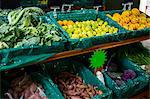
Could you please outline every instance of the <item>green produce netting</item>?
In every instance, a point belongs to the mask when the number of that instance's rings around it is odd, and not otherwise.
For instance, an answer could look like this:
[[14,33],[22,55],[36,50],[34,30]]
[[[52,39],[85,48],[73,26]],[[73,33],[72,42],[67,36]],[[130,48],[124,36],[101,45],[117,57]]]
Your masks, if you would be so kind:
[[[33,82],[40,83],[38,84],[42,85],[43,88],[46,95],[49,99],[61,99],[59,98],[61,95],[57,87],[50,78],[48,78],[44,76],[40,73],[36,72],[28,74],[30,75],[33,81]],[[3,98],[4,96],[4,93],[6,93],[10,87],[10,83],[12,79],[13,80],[15,78],[11,78],[11,80],[9,79],[10,80],[4,79],[1,80],[1,84],[3,85],[2,88],[1,92],[2,91],[1,93],[0,91],[0,98],[4,99]],[[19,73],[18,75],[20,75]],[[21,75],[23,75],[22,73]]]
[[[66,50],[65,47],[66,39],[62,32],[61,34],[62,40],[58,42],[52,42],[52,45],[50,46],[38,46],[34,45],[22,47],[14,48],[4,49],[0,50],[0,71],[8,70],[14,68],[19,68],[25,66],[30,65],[34,63],[40,62],[49,58],[56,54],[65,50]],[[52,23],[50,19],[46,17],[42,17],[43,20],[47,23],[53,24]]]
[[[150,34],[150,28],[147,28],[139,30],[135,30],[131,31],[132,30],[127,30],[124,28],[126,31],[126,32],[127,33],[123,34],[124,33],[117,35],[118,40],[121,40],[119,41],[124,40],[137,37],[148,35]],[[113,15],[115,13],[120,13],[120,14],[124,11],[122,10],[113,10],[109,11],[103,11],[102,14],[103,12],[108,19],[109,20],[113,21],[114,22],[119,25],[118,23],[110,18],[105,14],[108,14]],[[123,27],[122,26],[122,28],[123,28]]]
[[137,66],[129,61],[130,60],[125,59],[121,59],[119,60],[118,60],[120,64],[119,64],[121,69],[124,70],[128,69],[132,70],[136,72],[137,76],[135,79],[131,80],[129,80],[121,85],[122,86],[118,86],[115,81],[111,79],[105,71],[103,71],[104,76],[105,80],[106,86],[112,90],[114,94],[115,97],[119,99],[120,99],[132,96],[139,92],[149,84],[149,76],[146,74],[142,72],[143,71],[138,68],[137,67]]
[[[102,95],[98,95],[94,97],[91,98],[94,99],[110,99],[111,97],[112,92],[101,83],[94,75],[91,71],[86,68],[83,64],[76,61],[71,60],[67,59],[65,60],[61,60],[52,62],[47,64],[43,64],[44,70],[45,68],[45,73],[46,73],[52,77],[52,75],[56,75],[62,72],[69,72],[74,74],[78,74],[85,82],[86,84],[95,85],[93,86],[98,86],[98,90],[99,89],[103,91],[103,94]],[[65,97],[63,97],[58,98],[61,99]]]
[[[64,33],[68,38],[69,44],[70,42],[69,49],[73,49],[80,48],[82,49],[92,47],[94,45],[96,45],[110,42],[117,41],[119,40],[117,36],[121,34],[126,34],[125,28],[124,30],[120,25],[119,25],[114,22],[115,21],[109,20],[109,18],[104,15],[106,14],[99,12],[94,11],[96,10],[73,10],[75,11],[67,12],[62,12],[58,11],[57,14],[55,14],[52,12],[47,13],[47,17],[48,15],[55,23],[57,25],[61,28]],[[113,26],[119,29],[118,33],[103,35],[105,36],[96,36],[88,38],[78,39],[71,39],[67,32],[64,30],[62,28],[57,22],[59,20],[64,20],[81,21],[92,20],[96,20],[97,18],[101,18],[102,20],[107,21],[110,26]]]

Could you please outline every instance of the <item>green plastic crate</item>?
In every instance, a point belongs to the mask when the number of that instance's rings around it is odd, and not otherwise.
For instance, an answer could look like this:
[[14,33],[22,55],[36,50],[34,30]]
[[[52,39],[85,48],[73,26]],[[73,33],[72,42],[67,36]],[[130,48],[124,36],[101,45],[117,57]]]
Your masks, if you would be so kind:
[[[43,68],[44,66],[46,72],[44,73],[46,73],[52,78],[54,77],[51,75],[56,75],[60,73],[61,72],[69,72],[74,74],[78,74],[85,82],[86,84],[95,85],[93,86],[98,86],[98,90],[99,89],[103,91],[103,94],[102,95],[98,95],[94,97],[91,98],[94,99],[111,99],[111,96],[112,92],[102,84],[103,83],[99,81],[90,70],[87,69],[83,64],[76,61],[71,60],[67,59],[66,60],[62,60],[56,61],[46,64],[43,65]],[[63,97],[61,98],[59,99],[61,99],[65,98]]]
[[[97,45],[110,42],[117,41],[118,41],[118,38],[116,38],[118,34],[125,34],[126,31],[121,26],[110,20],[106,17],[105,16],[104,14],[100,12],[95,12],[97,11],[90,9],[92,10],[74,10],[70,12],[61,12],[59,11],[58,10],[57,15],[54,19],[54,16],[53,12],[51,12],[47,13],[47,17],[48,16],[54,21],[56,25],[58,25],[67,37],[70,44],[69,47],[69,49],[78,49],[78,48],[82,49],[92,47],[93,45]],[[96,36],[88,38],[78,39],[71,39],[67,32],[64,30],[62,28],[57,22],[57,20],[64,20],[81,21],[92,20],[96,20],[97,18],[101,18],[103,20],[108,22],[110,26],[114,26],[118,28],[119,30],[119,32],[114,34],[109,34],[102,36]]]
[[[50,46],[28,46],[24,47],[12,48],[0,50],[0,71],[8,70],[14,68],[18,68],[29,65],[35,63],[40,62],[47,59],[51,57],[57,53],[62,52],[66,50],[65,45],[66,41],[67,42],[66,38],[63,34],[63,32],[62,34],[60,29],[61,36],[63,39],[62,41],[56,42],[52,42],[52,45]],[[42,19],[46,22],[51,24],[51,20],[47,17],[46,16],[44,17],[43,15]]]
[[110,78],[108,74],[104,71],[103,72],[105,80],[106,86],[112,90],[114,94],[114,97],[121,99],[124,98],[128,98],[136,94],[141,91],[148,85],[149,81],[149,76],[141,71],[141,70],[134,66],[136,65],[132,63],[129,60],[125,59],[119,59],[119,61],[118,59],[121,70],[125,70],[128,69],[132,70],[136,72],[137,76],[135,79],[131,80],[129,80],[120,86],[117,85],[115,81]]
[[[145,36],[150,34],[150,28],[147,28],[139,30],[135,30],[131,31],[132,30],[127,30],[124,28],[127,32],[125,33],[127,34],[122,34],[118,35],[118,38],[117,36],[118,40],[122,41],[120,40],[124,40],[133,38],[138,37]],[[122,10],[113,10],[109,11],[103,11],[103,12],[108,19],[114,22],[119,25],[118,23],[110,18],[105,14],[108,14],[113,15],[115,13],[120,13],[120,14],[124,11]],[[122,25],[121,27],[123,28]],[[147,17],[148,17],[148,16],[147,15]]]

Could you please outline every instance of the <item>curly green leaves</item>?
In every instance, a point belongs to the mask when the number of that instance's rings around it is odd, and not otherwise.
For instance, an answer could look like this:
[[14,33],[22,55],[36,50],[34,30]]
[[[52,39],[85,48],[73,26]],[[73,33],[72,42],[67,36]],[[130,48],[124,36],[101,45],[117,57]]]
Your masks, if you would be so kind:
[[101,68],[105,62],[106,60],[106,52],[102,50],[99,50],[95,51],[91,58],[88,60],[90,60],[90,64],[92,65],[89,65],[93,68]]

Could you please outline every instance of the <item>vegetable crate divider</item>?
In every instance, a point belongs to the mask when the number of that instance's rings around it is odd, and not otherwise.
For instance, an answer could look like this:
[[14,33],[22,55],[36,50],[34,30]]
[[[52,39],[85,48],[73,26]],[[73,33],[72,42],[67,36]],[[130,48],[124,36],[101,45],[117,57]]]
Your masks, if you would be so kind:
[[[128,30],[121,26],[121,27],[127,31],[125,34],[122,34],[118,35],[117,39],[118,37],[118,40],[124,40],[137,37],[148,35],[150,34],[150,28],[146,28],[139,30]],[[109,19],[107,20],[110,20],[114,22],[119,25],[118,23],[106,15],[109,14],[112,16],[114,13],[119,13],[120,14],[124,11],[122,10],[112,10],[110,11],[103,11],[104,15]],[[148,16],[147,15],[147,17],[148,17]]]
[[[118,37],[117,39],[116,37],[121,34],[125,34],[126,32],[126,30],[121,27],[121,26],[117,24],[113,21],[111,20],[107,17],[106,17],[104,13],[98,12],[97,14],[96,10],[91,9],[89,10],[74,10],[70,12],[63,12],[65,13],[58,11],[57,13],[57,17],[55,20],[53,12],[48,12],[47,15],[48,16],[55,22],[55,24],[59,26],[60,28],[66,35],[68,39],[69,45],[69,49],[75,49],[79,48],[82,49],[92,47],[93,45],[97,45],[110,42],[117,41],[118,41]],[[81,21],[92,20],[96,20],[97,18],[101,18],[103,20],[108,22],[108,25],[113,26],[119,29],[119,32],[117,33],[104,35],[102,36],[94,36],[89,38],[77,39],[71,39],[69,35],[57,22],[59,20],[64,20]]]
[[103,72],[104,77],[106,85],[109,89],[113,91],[115,97],[120,99],[125,97],[129,97],[134,95],[139,92],[148,85],[149,81],[149,76],[145,74],[140,70],[139,71],[137,67],[133,67],[136,65],[132,63],[129,60],[125,59],[118,59],[121,70],[125,70],[129,69],[134,71],[136,73],[137,77],[132,80],[129,80],[120,86],[118,86],[116,82],[110,78],[108,74],[104,71]]
[[[29,73],[27,70],[27,74],[30,76],[31,76],[32,81],[40,84],[40,86],[41,84],[43,88],[46,95],[49,99],[61,99],[58,97],[62,97],[58,89],[57,88],[57,87],[52,81],[50,78],[48,78],[40,73],[36,72]],[[5,94],[3,92],[7,92],[7,91],[10,87],[10,81],[11,81],[15,78],[11,78],[11,80],[9,79],[10,80],[5,79],[5,81],[2,77],[2,82],[1,82],[3,86],[2,85],[2,94],[1,92],[2,96],[1,94],[0,98],[4,99],[3,98],[5,97],[3,95]],[[21,72],[21,73],[22,74],[18,73],[15,74],[18,78],[18,74],[20,76],[21,75],[25,75],[23,73],[25,72]],[[11,75],[9,73],[8,77],[12,77],[10,76],[15,75],[13,74]]]
[[[112,94],[112,92],[102,84],[103,83],[99,81],[90,70],[87,69],[83,64],[76,61],[75,61],[68,59],[64,60],[66,59],[62,59],[62,60],[55,61],[47,64],[44,64],[43,66],[45,69],[45,74],[46,72],[48,76],[49,75],[50,78],[53,78],[53,75],[57,75],[62,72],[67,72],[78,75],[84,80],[85,84],[89,84],[91,85],[98,86],[98,90],[99,89],[103,91],[103,94],[101,95],[97,95],[91,98],[94,99],[101,99],[105,98],[106,99],[110,99]],[[62,98],[58,98],[61,99],[65,97],[60,97]]]
[[[62,36],[63,40],[58,42],[52,42],[52,45],[50,46],[29,46],[14,48],[4,49],[0,50],[0,71],[8,70],[14,68],[18,68],[29,65],[35,63],[48,59],[50,57],[51,57],[57,53],[61,52],[66,50],[65,45],[66,41],[67,42],[66,38],[63,34],[62,32],[61,34],[61,38]],[[52,23],[50,19],[48,17],[44,16],[42,17],[41,17],[46,23],[50,23],[50,24]],[[61,30],[60,31],[61,33]]]

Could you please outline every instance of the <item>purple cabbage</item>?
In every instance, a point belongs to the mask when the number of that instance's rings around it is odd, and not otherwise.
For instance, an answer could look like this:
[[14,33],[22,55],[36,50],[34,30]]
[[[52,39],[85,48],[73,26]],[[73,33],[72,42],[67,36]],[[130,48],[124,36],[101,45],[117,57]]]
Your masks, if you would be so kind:
[[126,81],[130,79],[134,79],[136,77],[136,73],[132,70],[124,70],[124,72],[122,76],[122,80]]

